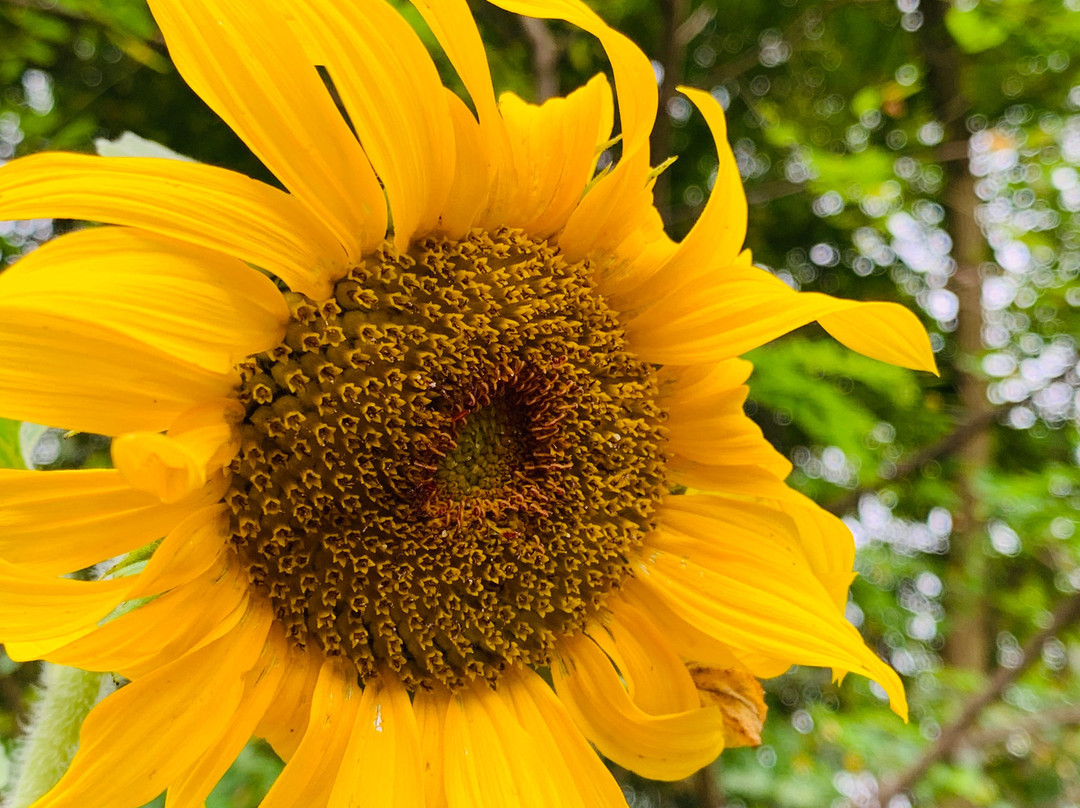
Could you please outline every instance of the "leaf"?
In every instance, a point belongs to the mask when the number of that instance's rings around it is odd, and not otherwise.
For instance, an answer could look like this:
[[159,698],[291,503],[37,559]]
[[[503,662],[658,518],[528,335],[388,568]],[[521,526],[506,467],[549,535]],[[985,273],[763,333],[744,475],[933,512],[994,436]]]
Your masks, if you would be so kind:
[[871,149],[855,154],[836,154],[824,149],[807,149],[808,156],[820,174],[809,183],[816,193],[824,193],[833,189],[849,200],[858,198],[868,192],[876,192],[882,185],[895,179],[893,168],[894,156],[884,149]]
[[20,421],[5,419],[0,419],[0,468],[21,469],[26,469],[20,449],[19,433]]
[[778,342],[752,352],[748,357],[755,365],[755,373],[750,382],[752,398],[769,409],[789,413],[795,426],[814,442],[823,446],[834,445],[842,449],[849,458],[858,457],[868,468],[873,464],[873,455],[862,440],[884,416],[871,408],[865,396],[851,395],[847,386],[853,381],[863,384],[879,397],[895,406],[911,405],[919,398],[919,389],[912,372],[866,358],[828,340],[792,340]]
[[945,18],[946,28],[962,50],[970,54],[978,53],[999,46],[1007,40],[1011,32],[1010,28],[1003,24],[999,16],[984,14],[976,7],[962,12],[954,6],[947,11]]
[[157,33],[157,29],[146,3],[138,0],[63,0],[59,4],[74,14],[94,19],[107,29],[126,34],[148,41]]
[[11,18],[28,33],[36,39],[56,44],[65,44],[71,37],[71,29],[60,17],[30,8],[19,7],[10,11]]
[[857,116],[861,116],[868,111],[880,109],[883,101],[883,96],[880,88],[873,85],[869,85],[858,91],[852,99],[851,104],[852,112]]

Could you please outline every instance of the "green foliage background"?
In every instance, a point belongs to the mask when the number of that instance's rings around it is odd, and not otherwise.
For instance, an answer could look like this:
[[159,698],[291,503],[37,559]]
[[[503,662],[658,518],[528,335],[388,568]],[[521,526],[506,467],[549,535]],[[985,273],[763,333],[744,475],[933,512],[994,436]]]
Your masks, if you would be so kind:
[[[1080,322],[1080,1],[1049,0],[606,0],[597,11],[644,47],[661,74],[662,109],[654,140],[654,163],[679,155],[658,183],[657,200],[673,235],[684,235],[704,206],[717,158],[705,125],[673,88],[681,82],[711,90],[728,108],[730,135],[751,203],[749,244],[757,261],[796,287],[856,298],[897,300],[919,312],[931,332],[942,373],[940,379],[878,364],[843,350],[812,328],[756,351],[749,412],[796,465],[790,482],[847,519],[859,542],[858,571],[848,615],[905,679],[913,709],[907,726],[890,713],[872,686],[854,676],[837,687],[823,671],[796,670],[768,684],[770,714],[761,748],[729,750],[716,765],[685,783],[655,785],[616,771],[633,808],[668,806],[867,806],[929,752],[929,764],[889,806],[1077,806],[1080,797],[1080,638],[1069,620],[1025,652],[1024,647],[1080,589],[1077,336]],[[262,166],[179,80],[142,0],[0,0],[0,160],[45,149],[93,150],[93,140],[130,130],[193,157],[270,180]],[[497,86],[527,96],[572,89],[608,66],[596,41],[560,23],[527,30],[515,16],[476,3]],[[0,420],[0,466],[72,467],[107,463],[107,446],[100,438],[62,435]],[[255,806],[280,765],[264,745],[252,744],[215,791],[210,808]],[[0,744],[9,754],[34,693],[35,665],[17,666],[0,655]],[[0,222],[0,259],[8,263],[73,222]],[[933,749],[970,699],[987,702],[950,742]],[[550,70],[538,56],[552,46],[558,58]]]

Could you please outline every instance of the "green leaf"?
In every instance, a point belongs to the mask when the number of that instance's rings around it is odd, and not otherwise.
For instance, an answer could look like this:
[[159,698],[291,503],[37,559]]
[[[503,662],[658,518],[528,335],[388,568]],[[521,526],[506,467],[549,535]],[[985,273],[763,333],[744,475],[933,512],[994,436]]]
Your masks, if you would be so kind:
[[1010,28],[1002,22],[1000,17],[984,14],[977,6],[966,11],[962,11],[952,6],[946,13],[945,22],[946,28],[962,50],[972,54],[995,48],[1007,40],[1011,32]]
[[19,469],[25,469],[26,465],[23,461],[20,449],[19,432],[20,422],[8,419],[0,419],[0,468]]
[[12,9],[11,16],[24,30],[35,38],[56,44],[63,44],[71,38],[71,32],[69,26],[60,18],[54,15],[28,8]]
[[850,351],[831,340],[788,339],[756,350],[747,357],[756,367],[750,381],[751,397],[769,410],[789,413],[792,424],[814,444],[839,447],[849,459],[858,460],[866,473],[871,473],[880,460],[864,439],[880,421],[888,421],[918,406],[922,394],[913,372],[870,359]]
[[820,194],[834,189],[847,199],[856,199],[867,193],[875,193],[882,185],[895,179],[893,168],[894,156],[883,149],[874,148],[855,154],[836,154],[823,149],[808,150],[810,158],[820,175],[811,182],[811,187]]
[[882,93],[880,88],[874,85],[870,85],[863,88],[855,94],[851,102],[851,108],[856,116],[861,116],[868,111],[880,109],[883,101]]

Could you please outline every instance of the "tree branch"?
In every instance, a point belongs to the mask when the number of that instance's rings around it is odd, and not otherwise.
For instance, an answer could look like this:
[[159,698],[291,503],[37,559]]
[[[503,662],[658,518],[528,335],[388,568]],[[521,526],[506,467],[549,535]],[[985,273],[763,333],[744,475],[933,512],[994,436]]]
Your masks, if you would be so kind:
[[533,62],[536,84],[536,102],[540,103],[559,94],[559,83],[557,65],[559,50],[558,44],[544,20],[523,16],[519,16],[522,27],[532,46]]
[[[664,71],[659,90],[659,106],[657,118],[650,139],[652,165],[659,165],[671,155],[672,122],[667,110],[668,103],[676,93],[675,88],[683,82],[685,73],[686,50],[689,40],[686,35],[688,0],[663,0],[660,4],[662,11],[663,37],[659,59]],[[658,176],[654,188],[654,199],[664,222],[670,226],[674,205],[671,196],[671,173],[666,171]]]
[[700,34],[715,17],[717,13],[716,7],[707,3],[695,9],[689,16],[675,31],[675,41],[684,47]]
[[774,180],[746,188],[747,203],[752,206],[763,205],[776,199],[804,192],[807,187],[806,183],[794,183],[787,180]]
[[905,478],[916,472],[929,462],[941,459],[963,448],[969,441],[978,436],[993,423],[1002,411],[998,409],[993,409],[978,414],[969,421],[958,426],[953,431],[937,442],[899,463],[891,477],[880,479],[873,484],[852,491],[829,503],[825,508],[836,515],[842,515],[850,511],[864,494],[872,493],[897,480]]
[[[0,0],[5,5],[19,9],[26,9],[41,12],[56,17],[76,22],[90,23],[95,24],[108,31],[121,32],[111,24],[106,12],[83,12],[66,7],[51,0]],[[145,42],[161,47],[163,53],[165,44],[163,36],[159,32],[155,32],[152,36],[145,38]]]
[[1031,734],[1040,734],[1056,727],[1065,727],[1080,724],[1080,703],[1055,706],[1021,718],[1010,725],[969,732],[962,742],[965,747],[975,749],[993,746],[1005,741],[1016,732],[1025,732]]
[[[821,14],[822,18],[834,11],[847,5],[856,4],[868,5],[881,0],[834,0],[825,4],[823,8],[815,5],[791,22],[781,34],[781,38],[793,47],[806,38],[806,28],[812,17]],[[716,83],[723,83],[737,78],[746,72],[760,65],[760,52],[757,48],[741,53],[739,57],[720,66],[715,79]]]
[[52,15],[66,18],[78,21],[86,21],[90,19],[87,15],[53,3],[42,2],[44,0],[3,0],[7,5],[25,9],[30,9],[47,13]]
[[1014,682],[1038,660],[1045,644],[1080,616],[1080,593],[1075,593],[1059,603],[1053,614],[1049,625],[1032,636],[1023,647],[1019,665],[1013,668],[999,668],[990,680],[985,690],[970,700],[955,719],[943,729],[936,741],[915,763],[893,780],[887,783],[879,790],[878,801],[881,806],[886,806],[893,797],[909,789],[917,783],[933,764],[945,757],[961,743],[964,737],[986,707],[998,700],[1007,687]]
[[722,790],[720,786],[718,772],[713,770],[719,766],[719,762],[701,769],[693,776],[694,788],[700,808],[722,808],[724,803]]

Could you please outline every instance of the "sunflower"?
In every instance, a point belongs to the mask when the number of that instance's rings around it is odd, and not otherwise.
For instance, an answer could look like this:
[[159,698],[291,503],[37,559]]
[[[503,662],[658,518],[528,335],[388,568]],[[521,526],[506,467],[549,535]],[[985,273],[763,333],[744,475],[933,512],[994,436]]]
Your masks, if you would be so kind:
[[[854,548],[845,526],[782,483],[790,468],[742,411],[750,365],[738,355],[814,319],[851,349],[907,367],[934,369],[928,340],[914,315],[893,303],[858,303],[789,289],[742,252],[747,210],[719,103],[706,92],[683,89],[711,127],[719,152],[716,182],[699,221],[680,243],[667,238],[652,202],[647,143],[658,100],[649,59],[578,0],[496,0],[508,11],[567,21],[597,36],[610,58],[616,93],[602,74],[567,96],[536,105],[494,92],[481,40],[464,0],[411,0],[464,85],[467,100],[445,88],[420,36],[388,2],[155,0],[149,2],[182,77],[281,181],[284,191],[214,166],[159,159],[40,153],[0,169],[0,218],[64,217],[106,224],[56,238],[0,275],[0,415],[112,436],[112,470],[0,472],[0,637],[11,656],[118,673],[130,681],[90,712],[70,770],[35,806],[138,806],[167,790],[169,807],[198,806],[252,735],[266,738],[287,763],[262,806],[625,806],[624,797],[597,754],[651,779],[682,779],[731,744],[754,742],[764,707],[757,681],[800,663],[876,679],[899,714],[906,710],[902,684],[843,618]],[[83,581],[65,575],[138,550],[114,574]],[[325,68],[348,117],[341,115],[315,65]],[[598,155],[614,148],[619,160],[598,172]]]

